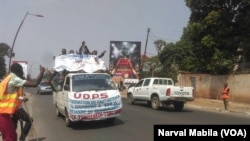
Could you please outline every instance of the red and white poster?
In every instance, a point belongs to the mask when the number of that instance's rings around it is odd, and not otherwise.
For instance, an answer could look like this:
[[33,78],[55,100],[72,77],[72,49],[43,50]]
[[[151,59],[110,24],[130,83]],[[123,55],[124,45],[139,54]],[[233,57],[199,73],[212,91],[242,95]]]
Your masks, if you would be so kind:
[[140,60],[141,48],[141,42],[125,41],[110,41],[110,60],[109,65],[110,63],[109,69],[114,77],[114,81],[118,83],[118,82],[123,81],[125,85],[129,85],[132,83],[137,83],[139,79],[138,73],[139,73]]

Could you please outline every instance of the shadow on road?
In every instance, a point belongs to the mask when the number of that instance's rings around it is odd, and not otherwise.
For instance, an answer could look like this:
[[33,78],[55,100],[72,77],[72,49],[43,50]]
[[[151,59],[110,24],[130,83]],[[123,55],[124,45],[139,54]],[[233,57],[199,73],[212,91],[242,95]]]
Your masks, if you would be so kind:
[[41,138],[33,139],[28,140],[30,141],[43,141],[47,138],[45,137],[39,137]]
[[74,124],[70,127],[74,130],[86,130],[91,129],[106,128],[115,126],[119,126],[125,123],[123,122],[125,121],[120,120],[119,117],[112,123],[110,123],[105,120],[93,121],[81,121],[73,123]]
[[[176,111],[173,106],[174,105],[168,105],[170,106],[165,106],[161,107],[158,111],[174,112],[193,112],[193,111],[186,109],[185,108],[185,104],[183,110],[181,111]],[[151,107],[151,105],[144,101],[139,101],[137,102],[132,105],[129,106],[139,106],[151,109],[153,110]]]

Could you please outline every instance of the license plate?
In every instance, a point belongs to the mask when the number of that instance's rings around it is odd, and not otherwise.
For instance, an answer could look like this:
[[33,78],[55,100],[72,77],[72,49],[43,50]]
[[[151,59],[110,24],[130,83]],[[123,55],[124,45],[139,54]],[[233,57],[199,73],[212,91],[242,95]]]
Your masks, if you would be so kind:
[[189,92],[174,92],[175,95],[189,95]]

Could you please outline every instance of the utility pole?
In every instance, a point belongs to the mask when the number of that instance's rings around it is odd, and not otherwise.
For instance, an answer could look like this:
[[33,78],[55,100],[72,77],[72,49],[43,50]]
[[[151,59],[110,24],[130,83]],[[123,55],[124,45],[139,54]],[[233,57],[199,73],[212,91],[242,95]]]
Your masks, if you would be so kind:
[[14,54],[13,52],[15,43],[19,32],[23,24],[26,19],[27,16],[30,15],[38,17],[43,17],[43,15],[31,14],[33,13],[26,12],[26,13],[19,26],[15,35],[14,39],[10,52],[9,63],[9,67],[8,65],[9,69],[8,67],[10,73],[11,62],[12,64],[12,58]]
[[140,68],[140,75],[143,70],[143,68],[145,60],[146,52],[147,48],[148,38],[150,30],[150,28],[147,29],[147,34],[145,46],[144,54],[142,60],[142,62]]

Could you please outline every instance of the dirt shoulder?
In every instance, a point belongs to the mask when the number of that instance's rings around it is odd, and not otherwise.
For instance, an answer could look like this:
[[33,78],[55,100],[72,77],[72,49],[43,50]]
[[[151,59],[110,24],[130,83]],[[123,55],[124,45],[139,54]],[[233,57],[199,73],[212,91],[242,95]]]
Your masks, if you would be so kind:
[[[187,105],[200,106],[202,108],[208,109],[215,110],[219,111],[224,112],[224,108],[223,101],[221,100],[208,99],[200,98],[195,98],[194,101],[188,102],[187,101]],[[243,113],[246,114],[250,115],[250,105],[248,104],[246,104],[234,102],[229,101],[229,112]]]

